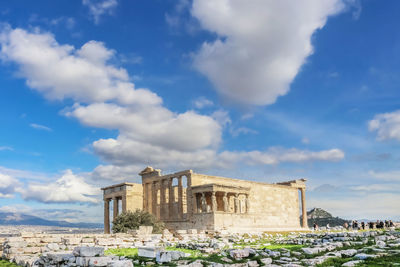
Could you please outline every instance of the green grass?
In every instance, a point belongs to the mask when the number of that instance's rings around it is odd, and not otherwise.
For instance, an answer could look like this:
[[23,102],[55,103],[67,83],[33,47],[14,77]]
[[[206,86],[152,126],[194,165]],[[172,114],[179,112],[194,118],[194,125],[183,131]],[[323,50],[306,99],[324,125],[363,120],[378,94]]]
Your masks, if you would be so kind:
[[285,248],[289,249],[292,247],[300,246],[304,246],[304,245],[284,244],[276,244],[273,238],[263,238],[252,242],[245,242],[245,239],[240,240],[240,241],[235,243],[233,247],[236,248],[241,248],[250,247],[258,249],[268,248],[269,249],[274,249]]
[[346,262],[353,260],[353,258],[343,258],[333,257],[335,258],[330,258],[326,260],[326,261],[321,264],[317,264],[316,267],[328,267],[330,266],[335,267],[339,267]]
[[[224,257],[217,254],[212,254],[205,256],[198,250],[194,250],[181,248],[171,247],[166,247],[165,250],[174,251],[179,251],[190,254],[190,256],[182,259],[183,260],[188,260],[189,262],[193,262],[196,260],[202,260],[206,262],[214,262],[226,264],[231,262],[226,262],[221,259]],[[144,263],[148,261],[154,261],[151,259],[138,257],[138,248],[121,248],[119,249],[110,249],[105,251],[105,255],[109,255],[124,256],[130,259],[135,260],[139,260],[140,264]],[[260,263],[261,256],[253,256],[245,259],[239,260],[235,260],[227,256],[233,263],[240,263],[245,262],[248,260],[255,260]],[[289,245],[279,245],[279,248],[287,247]],[[175,266],[175,263],[171,262],[168,266]],[[160,266],[156,264],[152,266]],[[10,265],[6,267],[11,267]],[[275,247],[278,248],[278,246]]]
[[19,266],[14,263],[12,263],[8,261],[4,260],[0,260],[0,267],[17,267]]
[[134,257],[138,255],[138,248],[120,248],[118,249],[109,249],[105,251],[105,255],[114,255],[119,256]]
[[224,256],[221,256],[217,254],[211,254],[207,256],[202,256],[195,258],[190,259],[191,261],[192,262],[196,260],[201,260],[207,265],[208,262],[210,266],[212,263],[212,262],[216,263],[227,264],[244,263],[248,261],[257,261],[261,266],[261,256],[252,256],[238,260],[236,260],[230,257],[231,256],[225,256],[232,261],[223,261]]
[[366,260],[362,263],[356,266],[363,266],[374,267],[383,266],[387,267],[394,266],[400,266],[400,254],[393,254],[395,255],[391,255],[374,258],[370,258]]
[[171,247],[167,247],[164,249],[171,251],[180,251],[182,252],[191,254],[190,258],[197,258],[203,255],[202,254],[199,250],[194,250],[182,248]]
[[[400,266],[400,254],[395,254],[397,255],[391,255],[374,258],[369,258],[357,265],[355,266],[366,267],[389,267]],[[354,260],[357,260],[354,258],[328,258],[324,263],[316,265],[316,267],[326,267],[330,266],[335,267],[339,267],[346,262]]]
[[[130,257],[130,258],[135,257],[138,255],[138,248],[120,248],[116,249],[109,249],[105,251],[105,255],[112,255]],[[189,253],[191,255],[190,258],[196,258],[201,256],[202,255],[200,251],[198,250],[194,250],[181,248],[171,247],[166,247],[165,250],[172,251],[180,251],[185,253]]]

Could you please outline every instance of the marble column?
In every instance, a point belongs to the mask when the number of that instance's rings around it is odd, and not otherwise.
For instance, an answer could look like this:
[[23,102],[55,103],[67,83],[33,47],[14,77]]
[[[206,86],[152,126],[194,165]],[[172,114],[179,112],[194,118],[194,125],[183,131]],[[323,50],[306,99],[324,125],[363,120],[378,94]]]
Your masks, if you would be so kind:
[[305,192],[305,188],[301,188],[301,195],[302,211],[302,224],[303,228],[308,228],[307,217],[306,205]]
[[147,183],[147,201],[148,199],[147,206],[147,210],[150,214],[152,211],[153,200],[152,191],[153,193],[152,183]]
[[110,222],[109,205],[110,199],[105,199],[104,202],[104,232],[105,234],[109,234],[110,232]]
[[228,212],[229,206],[227,194],[225,191],[223,194],[223,202],[224,212]]
[[187,179],[186,198],[186,210],[187,214],[185,219],[192,219],[193,215],[193,204],[192,204],[194,200],[193,201],[193,196],[191,186],[192,182],[191,181],[191,174],[187,174],[189,175],[186,175]]
[[240,205],[238,195],[239,194],[235,193],[234,198],[234,205],[235,211],[233,212],[237,213],[240,213]]
[[125,193],[122,197],[121,203],[122,209],[121,213],[122,212],[123,213],[127,211],[127,197]]
[[156,182],[152,182],[152,204],[151,213],[158,218],[157,211],[157,186]]
[[118,199],[117,197],[113,197],[113,222],[118,215],[119,211]]
[[250,209],[250,202],[249,195],[248,194],[244,195],[246,196],[245,200],[246,208],[246,213],[249,213]]
[[215,212],[217,211],[217,203],[216,196],[216,192],[212,192],[211,200],[212,204],[212,211]]
[[161,219],[165,219],[166,217],[166,198],[166,194],[165,189],[166,189],[164,180],[161,180],[160,183],[160,217]]
[[174,214],[173,210],[174,206],[174,190],[172,185],[173,183],[173,178],[170,178],[168,181],[169,194],[168,199],[169,199],[168,204],[168,213],[169,217],[167,218],[172,219],[177,219],[175,218],[174,218]]
[[183,189],[182,180],[182,176],[179,176],[178,179],[178,210],[179,218],[182,219],[183,217]]
[[144,184],[143,190],[145,199],[143,200],[144,210],[148,212],[150,212],[150,183],[145,183],[147,184]]
[[147,211],[147,201],[148,197],[146,189],[147,189],[146,183],[142,183],[143,193],[143,202],[142,209],[145,211]]

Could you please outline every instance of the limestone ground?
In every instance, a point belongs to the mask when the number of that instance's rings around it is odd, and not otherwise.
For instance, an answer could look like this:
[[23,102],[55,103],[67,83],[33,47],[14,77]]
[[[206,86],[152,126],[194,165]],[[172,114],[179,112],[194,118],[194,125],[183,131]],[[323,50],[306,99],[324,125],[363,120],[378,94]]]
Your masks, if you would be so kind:
[[[368,259],[361,263],[356,265],[358,267],[384,267],[382,266],[389,267],[400,266],[400,254],[396,254],[396,255],[383,256],[381,257]],[[317,264],[316,267],[339,267],[343,264],[349,261],[356,260],[353,258],[330,258],[323,263],[321,264]]]

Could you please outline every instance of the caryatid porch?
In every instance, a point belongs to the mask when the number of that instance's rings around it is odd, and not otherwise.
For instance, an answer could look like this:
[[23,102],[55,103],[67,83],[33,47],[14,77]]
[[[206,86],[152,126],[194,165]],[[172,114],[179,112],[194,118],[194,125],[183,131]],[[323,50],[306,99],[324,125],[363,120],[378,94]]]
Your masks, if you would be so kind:
[[244,213],[250,213],[250,202],[249,200],[250,188],[237,186],[230,186],[218,184],[205,184],[207,185],[194,186],[192,189],[193,196],[195,200],[193,206],[194,213],[208,213],[212,212],[225,213],[235,213],[239,214]]

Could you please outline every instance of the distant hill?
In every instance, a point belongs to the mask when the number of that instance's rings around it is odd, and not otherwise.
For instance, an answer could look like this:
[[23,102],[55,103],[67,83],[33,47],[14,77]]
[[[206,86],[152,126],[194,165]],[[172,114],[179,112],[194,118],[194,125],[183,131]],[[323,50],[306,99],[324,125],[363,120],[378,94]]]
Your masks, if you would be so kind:
[[350,221],[337,217],[333,217],[330,213],[320,208],[313,208],[313,209],[307,212],[307,216],[308,226],[312,227],[315,222],[319,227],[328,225],[332,227],[337,226],[343,226],[344,222],[350,223]]
[[103,226],[102,224],[92,223],[71,223],[64,221],[60,221],[46,220],[35,216],[18,213],[10,212],[0,212],[0,225],[26,225],[49,226],[66,227],[77,228],[102,228]]

